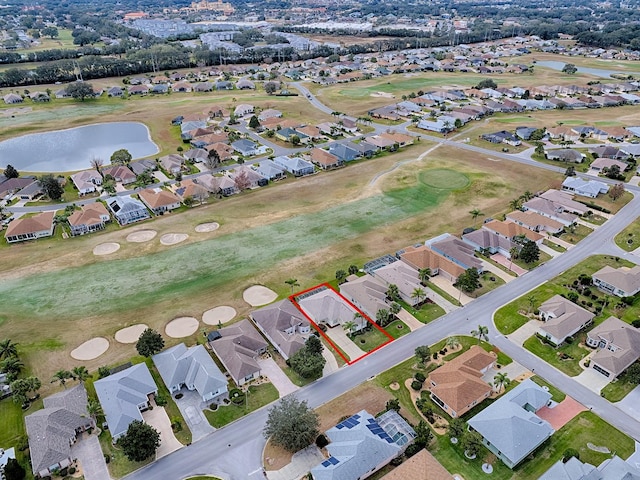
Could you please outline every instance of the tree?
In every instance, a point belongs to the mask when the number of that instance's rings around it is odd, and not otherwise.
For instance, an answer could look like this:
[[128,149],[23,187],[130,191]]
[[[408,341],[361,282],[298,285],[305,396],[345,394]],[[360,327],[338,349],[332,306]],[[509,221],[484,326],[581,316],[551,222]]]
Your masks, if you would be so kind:
[[80,383],[84,383],[89,377],[90,379],[90,374],[85,366],[77,366],[79,367],[74,367],[71,372],[74,380],[78,380]]
[[26,475],[26,471],[19,463],[15,458],[9,458],[4,468],[4,478],[7,480],[23,480]]
[[120,438],[117,443],[129,461],[141,462],[153,456],[160,445],[160,433],[150,425],[139,420],[135,420],[130,423],[126,433]]
[[429,346],[425,345],[421,346],[416,347],[415,351],[415,355],[419,362],[423,364],[427,362],[430,358],[431,356],[431,352]]
[[75,82],[68,85],[65,89],[66,94],[77,100],[83,101],[87,98],[93,97],[94,93],[93,87],[90,83],[80,82]]
[[544,157],[545,153],[544,146],[542,143],[537,144],[534,151],[535,154],[541,157]]
[[46,26],[40,30],[41,35],[47,36],[51,39],[58,37],[59,33],[57,28],[54,26]]
[[292,145],[296,146],[300,145],[301,141],[300,137],[297,135],[291,135],[290,137],[290,141],[292,144]]
[[481,80],[475,88],[479,90],[488,88],[492,89],[496,89],[497,85],[495,81],[491,79],[483,79],[482,82]]
[[101,169],[104,164],[104,162],[101,158],[97,157],[93,157],[90,162],[91,167],[95,169],[99,173]]
[[289,358],[290,367],[303,378],[318,378],[322,375],[326,360],[322,355],[322,351],[323,347],[322,343],[315,335],[311,335],[305,343],[305,345]]
[[459,347],[460,346],[460,342],[458,338],[454,336],[450,336],[446,341],[446,346],[451,349],[455,349]]
[[236,187],[239,191],[243,191],[247,189],[251,186],[251,180],[249,179],[247,170],[243,169],[234,177],[234,183]]
[[164,341],[160,333],[150,328],[146,328],[141,334],[136,344],[136,348],[139,354],[145,357],[149,357],[161,351],[164,347]]
[[249,123],[249,127],[253,129],[256,129],[260,127],[260,122],[257,116],[255,115],[254,115],[250,118]]
[[286,279],[284,283],[288,284],[291,288],[291,293],[293,293],[295,287],[299,287],[300,285],[298,282],[298,280],[294,278],[291,278],[287,280]]
[[422,268],[424,269],[419,269],[418,274],[419,272],[419,278],[422,284],[425,286],[432,273],[430,268]]
[[620,168],[618,165],[613,165],[608,168],[603,169],[607,178],[621,180],[619,179],[624,179],[624,177],[621,173]]
[[318,416],[313,410],[309,408],[306,401],[301,402],[294,396],[287,396],[269,410],[268,417],[263,432],[264,437],[270,440],[275,444],[280,446],[291,452],[295,452],[304,448],[311,444],[318,435],[318,431],[319,421]]
[[339,284],[343,283],[345,280],[347,276],[347,272],[341,269],[336,271],[335,276],[338,281]]
[[34,376],[30,376],[25,379],[27,381],[28,385],[27,393],[30,393],[37,394],[37,391],[41,388],[42,384],[39,378],[38,378]]
[[461,418],[457,417],[452,419],[449,423],[448,431],[451,437],[459,438],[463,435],[466,430],[464,421]]
[[390,314],[389,310],[382,308],[383,309],[379,309],[376,313],[376,323],[382,327],[384,327],[389,324],[390,318]]
[[18,344],[14,342],[9,339],[4,340],[0,341],[0,358],[18,357],[17,348]]
[[392,302],[389,309],[390,313],[396,316],[398,315],[402,308],[400,304],[396,302]]
[[386,402],[385,409],[385,411],[389,411],[393,410],[397,412],[399,412],[401,407],[399,399],[396,398],[392,398]]
[[38,179],[38,183],[41,188],[46,196],[50,199],[56,201],[60,201],[64,192],[63,188],[58,181],[54,176],[49,174],[42,176]]
[[569,166],[565,171],[564,175],[567,177],[571,177],[576,175],[575,172],[575,167],[573,166]]
[[472,217],[473,220],[477,219],[480,216],[485,214],[478,209],[479,208],[474,208],[474,209],[469,212],[469,213]]
[[516,198],[516,199],[511,200],[509,204],[509,208],[512,210],[519,210],[522,206],[521,200],[520,198]]
[[67,380],[73,379],[73,375],[70,371],[62,369],[62,370],[57,371],[53,376],[51,382],[52,383],[59,382],[66,390],[66,384]]
[[213,170],[214,169],[220,165],[221,161],[219,154],[214,148],[211,148],[205,161],[205,165],[209,170]]
[[494,375],[493,382],[494,386],[497,388],[497,392],[500,393],[504,387],[508,386],[511,382],[506,373],[502,372],[499,372]]
[[306,341],[305,346],[309,352],[316,354],[322,354],[324,347],[320,339],[315,335],[310,335]]
[[17,178],[19,177],[19,173],[12,165],[8,164],[3,173],[6,178],[8,179]]
[[614,201],[615,201],[619,198],[625,193],[625,189],[624,184],[620,183],[618,183],[610,188],[608,194],[610,198]]
[[482,438],[480,434],[476,431],[467,431],[463,437],[461,443],[465,451],[469,456],[473,456],[478,454],[480,450],[482,443]]
[[356,265],[353,265],[353,264],[348,267],[348,271],[349,275],[354,275],[358,273],[359,269],[360,268]]
[[475,291],[480,286],[479,275],[478,271],[475,267],[471,267],[461,274],[458,278],[454,285],[455,286],[468,293]]
[[98,415],[102,415],[103,413],[102,407],[98,401],[94,399],[89,399],[87,405],[87,411],[92,419],[94,420],[94,424],[98,422],[96,420]]
[[277,84],[274,82],[268,82],[264,84],[264,87],[265,91],[268,95],[272,95],[276,92],[277,88]]
[[111,164],[116,165],[126,165],[132,160],[132,156],[127,149],[119,149],[112,154],[110,158]]
[[420,420],[418,424],[415,428],[416,436],[414,443],[423,448],[427,447],[431,440],[433,436],[431,430],[427,424],[424,420]]
[[488,326],[478,325],[477,329],[471,331],[472,336],[477,337],[478,337],[478,344],[479,344],[481,340],[489,341],[488,340]]
[[519,255],[522,260],[527,264],[532,263],[538,260],[540,254],[540,250],[538,246],[535,242],[528,240],[523,246],[520,251]]
[[29,388],[29,384],[26,379],[17,379],[10,383],[10,387],[12,394],[13,401],[17,404],[22,405],[27,403],[28,401],[27,393]]
[[411,295],[412,298],[416,300],[417,304],[420,304],[423,299],[426,298],[426,294],[425,290],[419,287],[416,287],[413,291]]
[[387,298],[388,298],[393,301],[397,301],[400,298],[398,286],[395,284],[389,284],[386,294]]
[[528,304],[528,313],[532,313],[531,312],[535,306],[535,305],[537,301],[537,297],[533,294],[531,294],[526,297]]
[[352,333],[357,326],[356,322],[349,320],[350,321],[346,321],[343,325],[343,329],[349,333],[349,334]]
[[578,69],[577,68],[574,64],[570,63],[566,63],[562,69],[562,72],[568,74],[572,75],[576,73],[577,73]]

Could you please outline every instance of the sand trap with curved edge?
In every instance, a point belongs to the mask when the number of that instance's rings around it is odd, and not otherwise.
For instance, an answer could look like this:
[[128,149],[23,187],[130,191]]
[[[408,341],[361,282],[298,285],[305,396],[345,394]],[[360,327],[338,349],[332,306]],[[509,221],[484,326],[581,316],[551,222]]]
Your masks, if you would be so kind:
[[160,243],[165,246],[172,245],[185,241],[189,237],[188,234],[178,233],[171,233],[165,234],[160,238]]
[[151,240],[156,237],[158,231],[152,230],[142,230],[130,233],[126,238],[127,242],[139,243],[146,242]]
[[220,225],[219,224],[215,222],[210,222],[212,223],[206,223],[200,224],[195,227],[195,231],[198,233],[203,233],[210,232],[214,231],[218,229]]
[[199,325],[199,321],[193,317],[178,317],[168,323],[165,328],[165,332],[169,337],[174,338],[182,338],[190,336],[194,334],[197,330]]
[[103,243],[95,246],[93,250],[93,254],[98,256],[103,255],[108,255],[114,253],[120,249],[120,243],[111,242],[109,243]]
[[129,344],[136,343],[143,331],[149,327],[145,324],[136,324],[117,331],[115,334],[115,340],[120,343]]
[[210,325],[217,325],[220,323],[224,324],[232,320],[236,316],[237,312],[233,307],[227,306],[218,306],[203,313],[202,320],[205,324]]
[[268,304],[272,302],[277,299],[277,294],[273,291],[266,287],[261,285],[255,285],[246,289],[243,293],[243,298],[249,305],[254,306],[260,306]]
[[107,351],[109,347],[109,342],[106,338],[100,337],[96,337],[85,342],[76,348],[70,353],[71,357],[77,360],[92,360],[99,357]]

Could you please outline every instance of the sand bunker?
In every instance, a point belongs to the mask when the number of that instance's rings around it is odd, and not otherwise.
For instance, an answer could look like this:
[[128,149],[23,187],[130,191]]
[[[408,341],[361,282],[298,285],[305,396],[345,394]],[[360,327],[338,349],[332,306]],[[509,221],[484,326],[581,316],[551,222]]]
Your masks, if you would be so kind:
[[106,352],[109,347],[109,342],[106,338],[100,337],[96,337],[85,342],[79,346],[70,353],[71,357],[77,360],[93,360]]
[[215,325],[227,323],[235,317],[237,313],[233,307],[227,306],[218,306],[203,313],[202,320],[205,324],[210,325]]
[[195,231],[198,233],[202,233],[211,232],[216,230],[219,228],[219,224],[215,222],[210,222],[212,223],[206,223],[200,224],[195,227]]
[[93,254],[98,256],[103,255],[108,255],[114,253],[120,249],[120,243],[110,242],[112,243],[103,243],[95,246],[93,250]]
[[148,328],[148,326],[144,324],[137,324],[124,328],[120,330],[115,333],[115,340],[120,343],[129,344],[136,343],[144,330]]
[[167,324],[165,328],[165,332],[169,337],[176,338],[182,338],[190,336],[194,334],[197,330],[199,325],[199,321],[193,317],[180,317],[173,320]]
[[126,239],[128,242],[139,243],[146,242],[152,240],[158,233],[154,230],[141,230],[132,233],[127,236]]
[[268,288],[264,286],[260,285],[255,285],[246,289],[243,293],[243,298],[249,305],[254,306],[260,306],[268,304],[272,302],[277,298],[277,294]]
[[173,245],[184,241],[188,238],[188,234],[176,233],[170,233],[163,235],[160,239],[160,243],[163,245]]

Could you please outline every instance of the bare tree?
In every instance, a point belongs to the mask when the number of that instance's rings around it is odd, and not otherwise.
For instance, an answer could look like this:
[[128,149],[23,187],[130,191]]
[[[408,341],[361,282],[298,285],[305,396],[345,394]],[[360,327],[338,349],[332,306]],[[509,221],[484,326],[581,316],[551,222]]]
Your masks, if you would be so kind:
[[234,180],[235,186],[241,191],[245,190],[249,187],[251,183],[245,170],[241,170],[235,177]]
[[101,167],[104,165],[104,160],[98,157],[92,157],[92,159],[90,161],[91,168],[92,167],[96,169],[96,171],[100,172]]

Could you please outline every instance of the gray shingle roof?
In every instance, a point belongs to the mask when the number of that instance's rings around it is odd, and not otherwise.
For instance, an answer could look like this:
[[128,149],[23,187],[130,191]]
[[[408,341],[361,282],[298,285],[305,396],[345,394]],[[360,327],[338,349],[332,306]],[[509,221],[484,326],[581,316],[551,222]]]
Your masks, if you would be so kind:
[[[300,328],[310,330],[310,323],[296,307],[288,300],[284,300],[255,311],[250,314],[254,322],[286,359],[295,353],[304,346],[306,337],[300,333]],[[287,329],[293,332],[287,334]]]

